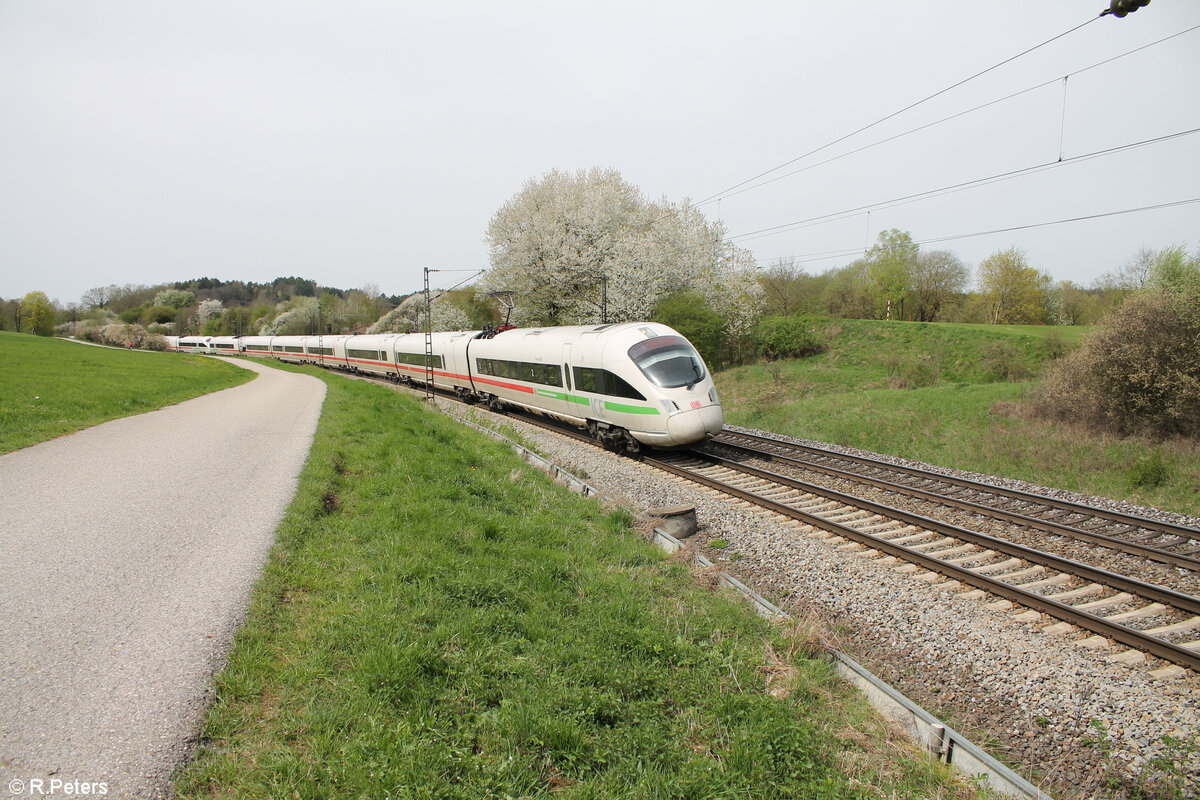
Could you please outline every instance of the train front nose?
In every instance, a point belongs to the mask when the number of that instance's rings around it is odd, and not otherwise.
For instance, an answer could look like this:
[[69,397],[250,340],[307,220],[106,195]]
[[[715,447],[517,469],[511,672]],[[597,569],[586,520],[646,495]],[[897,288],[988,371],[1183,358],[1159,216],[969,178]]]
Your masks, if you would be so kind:
[[723,428],[723,416],[720,404],[712,404],[695,409],[679,412],[669,417],[667,423],[667,431],[673,443],[680,444],[687,444],[704,440],[708,434],[715,435]]

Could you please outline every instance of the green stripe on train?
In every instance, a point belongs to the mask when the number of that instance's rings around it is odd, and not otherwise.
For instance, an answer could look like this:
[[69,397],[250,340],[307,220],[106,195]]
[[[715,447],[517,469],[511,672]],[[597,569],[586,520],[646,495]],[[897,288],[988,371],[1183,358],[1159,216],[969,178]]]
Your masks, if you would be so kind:
[[[605,401],[604,405],[605,409],[616,412],[636,414],[657,415],[661,413],[657,408],[630,405]],[[536,389],[535,393],[540,396],[585,406],[590,405],[590,401],[583,397],[542,389]]]
[[660,414],[659,409],[652,407],[635,406],[605,401],[604,405],[605,409],[617,412],[626,413],[637,414],[656,415]]

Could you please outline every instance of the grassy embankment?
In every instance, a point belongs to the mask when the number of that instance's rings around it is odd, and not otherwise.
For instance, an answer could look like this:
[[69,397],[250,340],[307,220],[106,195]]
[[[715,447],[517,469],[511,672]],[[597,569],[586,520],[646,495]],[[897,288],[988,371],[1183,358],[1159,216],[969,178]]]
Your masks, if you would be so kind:
[[180,797],[426,798],[957,797],[966,793],[926,760],[890,742],[861,699],[836,680],[827,661],[805,657],[805,643],[769,626],[732,598],[699,588],[685,563],[664,556],[630,530],[628,515],[571,494],[520,462],[510,449],[422,408],[417,400],[386,388],[315,372],[330,382],[321,422],[299,486],[218,688],[203,734],[205,743],[176,785]]
[[1200,513],[1200,446],[1186,442],[1153,443],[1092,435],[1012,414],[1013,406],[1025,396],[1037,374],[1057,354],[1078,343],[1087,329],[1032,326],[999,326],[836,320],[821,323],[830,350],[812,358],[735,368],[716,375],[727,422],[985,473],[1004,476],[1191,513]]
[[142,413],[245,382],[253,377],[253,373],[214,359],[170,353],[129,352],[10,332],[0,333],[0,453],[8,452],[120,417]]

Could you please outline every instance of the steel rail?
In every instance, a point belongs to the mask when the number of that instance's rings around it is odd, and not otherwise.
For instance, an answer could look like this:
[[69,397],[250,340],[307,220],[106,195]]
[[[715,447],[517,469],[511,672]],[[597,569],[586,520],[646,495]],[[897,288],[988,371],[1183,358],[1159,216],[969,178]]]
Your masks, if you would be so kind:
[[820,472],[834,477],[870,485],[885,490],[1003,520],[1052,534],[1085,541],[1128,554],[1193,571],[1200,572],[1200,559],[1119,538],[1101,534],[981,503],[945,495],[919,488],[792,457],[722,440],[721,446],[740,451],[757,458]]
[[[1200,669],[1200,653],[1185,648],[1009,584],[996,580],[943,560],[886,541],[846,526],[803,511],[659,459],[647,456],[644,463],[754,504],[905,560],[919,564],[927,569],[1066,621],[1093,632],[1191,669]],[[965,531],[983,541],[1002,542],[983,535]],[[828,495],[829,491],[815,486],[822,495]],[[1151,587],[1170,594],[1178,594],[1158,587]],[[1106,572],[1081,565],[1096,572]]]
[[719,466],[810,493],[815,494],[935,532],[973,543],[992,550],[1127,591],[1146,598],[1167,603],[1180,610],[1200,615],[1200,598],[1128,577],[1076,561],[981,533],[806,482],[703,452],[692,451],[688,454]]
[[974,491],[999,495],[1006,495],[1020,501],[1040,504],[1082,515],[1086,515],[1122,524],[1200,541],[1200,529],[1152,519],[1124,512],[1110,510],[1027,491],[997,486],[983,482],[886,462],[863,456],[841,453],[817,447],[739,431],[723,430],[713,441],[722,444],[737,444],[723,440],[727,437],[740,437],[829,458],[846,460],[876,469],[895,471],[929,480],[940,481]]

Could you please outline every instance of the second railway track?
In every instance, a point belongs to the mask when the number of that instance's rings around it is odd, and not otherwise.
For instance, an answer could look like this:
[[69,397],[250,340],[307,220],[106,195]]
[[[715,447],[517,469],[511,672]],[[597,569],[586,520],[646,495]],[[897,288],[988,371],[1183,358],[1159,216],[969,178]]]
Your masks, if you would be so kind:
[[1077,540],[1200,574],[1200,530],[1162,521],[944,474],[726,428],[713,443],[756,458],[802,468],[914,498],[992,518],[1058,536]]
[[[831,490],[701,451],[646,454],[645,463],[831,534],[832,545],[857,547],[863,554],[894,559],[898,569],[923,571],[946,588],[969,587],[963,591],[986,592],[1127,646],[1134,661],[1144,652],[1182,667],[1200,671],[1200,598],[994,537]],[[520,415],[527,422],[590,442],[588,437],[532,416]]]
[[[647,463],[842,538],[846,545],[858,545],[864,555],[879,555],[906,562],[942,578],[945,588],[954,588],[953,582],[987,592],[1131,647],[1193,670],[1200,667],[1200,599],[1007,541],[703,453],[694,453],[647,457]],[[1150,623],[1144,628],[1132,627],[1139,623]]]

